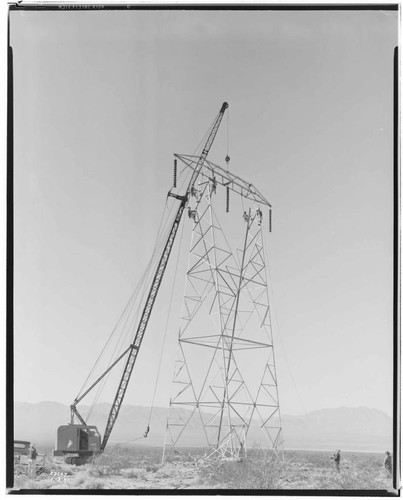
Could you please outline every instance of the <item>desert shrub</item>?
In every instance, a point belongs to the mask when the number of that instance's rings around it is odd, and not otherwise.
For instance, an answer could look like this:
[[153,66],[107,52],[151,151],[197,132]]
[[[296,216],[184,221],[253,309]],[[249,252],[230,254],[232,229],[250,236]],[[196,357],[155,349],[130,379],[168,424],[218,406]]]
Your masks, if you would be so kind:
[[105,467],[98,465],[93,465],[89,467],[88,466],[87,472],[89,476],[96,478],[98,478],[110,475],[113,473],[106,467]]
[[84,484],[83,482],[82,488],[87,489],[103,489],[104,487],[104,485],[102,481],[98,480],[87,480]]
[[[72,488],[81,489],[104,489],[104,484],[100,476],[94,476],[91,474],[98,474],[95,470],[91,468],[86,469],[88,470],[81,470],[70,479],[68,483],[68,487]],[[56,483],[56,487],[66,488],[66,485],[62,483]]]
[[158,471],[161,467],[161,465],[147,465],[145,469],[146,469],[147,472],[152,472],[154,473]]
[[84,484],[89,479],[88,476],[87,472],[83,471],[78,472],[70,482],[69,480],[69,484],[73,487],[76,487]]
[[22,476],[15,479],[15,482],[13,490],[39,490],[48,489],[52,488],[55,484],[52,480],[48,478],[38,479],[32,479],[27,477]]
[[125,469],[121,471],[122,475],[127,478],[143,479],[145,471],[142,469],[131,468],[129,469]]
[[120,475],[124,475],[123,471],[142,469],[144,475],[144,471],[154,471],[158,470],[161,457],[161,449],[145,449],[134,447],[113,446],[102,454],[93,457],[90,463],[85,466],[90,476],[99,478]]
[[70,488],[65,484],[63,483],[53,483],[53,484],[50,489],[54,490],[56,489],[60,489],[65,490]]
[[36,469],[36,473],[37,477],[45,476],[49,475],[52,471],[52,469],[48,467],[41,467]]
[[195,464],[198,458],[202,458],[206,451],[206,450],[197,449],[189,451],[188,449],[180,449],[182,450],[174,449],[168,449],[164,457],[164,462],[173,463],[190,463]]
[[249,457],[241,461],[236,461],[218,462],[212,466],[203,467],[200,472],[201,479],[213,486],[220,485],[225,488],[234,489],[274,489],[279,487],[280,481],[280,474],[282,467],[280,461],[273,458],[266,458],[260,459],[257,457]]
[[325,452],[304,452],[287,452],[283,475],[285,487],[290,487],[293,489],[326,489],[349,490],[386,490],[391,484],[390,477],[388,484],[388,480],[382,469],[382,457],[377,454],[356,454],[348,453],[342,454],[342,459],[340,465],[340,472],[337,472],[334,462],[330,458],[331,453]]
[[36,489],[36,481],[31,479],[27,478],[27,476],[18,476],[16,477],[15,477],[13,490],[30,489]]
[[37,481],[36,488],[39,489],[43,490],[44,489],[50,489],[54,487],[55,486],[55,482],[49,479],[45,479],[41,481]]
[[386,485],[385,478],[382,473],[382,470],[380,475],[378,470],[374,470],[372,467],[368,468],[358,466],[354,467],[346,468],[336,475],[334,481],[334,486],[338,489],[361,490],[365,489],[378,490],[385,489]]
[[61,462],[63,463],[56,463],[52,464],[52,469],[50,469],[46,470],[50,473],[51,471],[56,472],[63,473],[69,476],[73,474],[73,470],[74,472],[76,470],[76,466],[65,463]]
[[119,475],[123,469],[138,468],[144,468],[148,465],[152,466],[161,460],[161,449],[146,449],[134,447],[112,446],[102,454],[94,457],[91,463],[92,468],[98,469],[99,476],[97,477],[115,475]]

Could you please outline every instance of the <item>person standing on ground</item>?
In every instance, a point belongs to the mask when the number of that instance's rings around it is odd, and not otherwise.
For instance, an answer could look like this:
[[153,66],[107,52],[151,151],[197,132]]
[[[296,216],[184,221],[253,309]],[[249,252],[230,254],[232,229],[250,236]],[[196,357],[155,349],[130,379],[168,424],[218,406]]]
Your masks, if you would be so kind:
[[392,473],[392,457],[389,451],[386,451],[385,454],[384,463],[384,467],[386,471],[390,474]]
[[30,443],[30,445],[28,451],[28,475],[31,477],[35,477],[36,473],[36,464],[37,452],[33,443]]
[[338,473],[339,471],[340,473],[340,458],[341,458],[340,454],[340,450],[336,450],[336,451],[333,457],[331,457],[335,462],[336,468]]
[[240,442],[239,454],[239,458],[238,461],[242,462],[246,456],[245,450],[244,446],[242,442]]

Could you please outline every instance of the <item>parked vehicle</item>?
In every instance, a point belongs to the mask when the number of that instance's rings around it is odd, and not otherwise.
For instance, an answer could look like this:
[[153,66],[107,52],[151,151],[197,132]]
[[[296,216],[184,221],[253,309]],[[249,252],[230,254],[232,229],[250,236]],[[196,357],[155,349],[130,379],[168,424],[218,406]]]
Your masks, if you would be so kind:
[[[14,465],[20,464],[22,466],[28,466],[28,452],[30,445],[30,441],[14,440]],[[38,454],[36,460],[37,467],[42,467],[45,463],[45,454]]]
[[27,455],[28,455],[28,451],[30,444],[30,442],[28,441],[14,440],[14,456]]

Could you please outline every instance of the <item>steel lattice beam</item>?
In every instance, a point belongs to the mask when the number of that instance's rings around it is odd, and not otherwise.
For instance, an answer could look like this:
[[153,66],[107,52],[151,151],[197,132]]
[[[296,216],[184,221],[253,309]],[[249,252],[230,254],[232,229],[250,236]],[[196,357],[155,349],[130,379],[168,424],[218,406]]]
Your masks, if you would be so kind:
[[[204,162],[199,178],[198,189],[195,198],[194,218],[186,287],[179,337],[179,352],[174,380],[174,387],[167,427],[171,447],[179,443],[188,425],[198,415],[202,424],[207,445],[216,451],[212,455],[237,457],[245,445],[250,426],[255,424],[254,417],[266,435],[268,444],[276,453],[281,439],[281,425],[273,420],[279,413],[277,381],[275,377],[274,356],[269,310],[266,269],[261,228],[262,217],[258,218],[257,213],[250,209],[245,226],[240,263],[235,259],[234,252],[228,246],[226,238],[212,206],[215,190],[211,162]],[[237,360],[239,355],[252,349],[267,352],[261,371],[258,390],[252,394],[242,375],[242,369]],[[242,185],[240,179],[232,175],[231,182],[253,201],[270,206],[254,187],[245,194],[246,185]],[[210,360],[204,373],[195,374],[195,363],[198,359]],[[182,408],[190,408],[191,417],[184,419],[178,411]],[[194,161],[183,155],[176,155],[187,162],[192,169]],[[196,349],[197,359],[192,361],[188,349]],[[217,177],[218,167],[214,165],[214,173]]]
[[[271,207],[271,205],[267,200],[252,183],[247,182],[240,177],[233,174],[227,170],[205,159],[203,166],[203,170],[204,182],[202,176],[201,184],[206,183],[215,177],[217,184],[227,187],[231,190],[245,198],[256,202],[266,206]],[[175,154],[175,157],[182,161],[186,166],[194,171],[197,168],[199,157],[191,155]]]

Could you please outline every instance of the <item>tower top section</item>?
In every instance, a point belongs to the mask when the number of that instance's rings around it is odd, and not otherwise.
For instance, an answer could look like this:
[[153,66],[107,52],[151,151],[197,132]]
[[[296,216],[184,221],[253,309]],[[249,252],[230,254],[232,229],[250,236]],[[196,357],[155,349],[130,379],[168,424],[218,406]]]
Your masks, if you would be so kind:
[[[203,169],[200,173],[200,175],[207,175],[212,180],[214,179],[217,184],[221,184],[245,198],[249,199],[259,204],[267,206],[271,208],[271,205],[268,201],[253,184],[246,181],[207,159],[205,159],[203,163]],[[196,171],[199,165],[200,156],[177,154],[173,155],[183,162],[188,167],[194,171]]]

